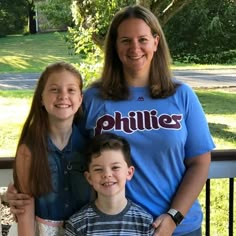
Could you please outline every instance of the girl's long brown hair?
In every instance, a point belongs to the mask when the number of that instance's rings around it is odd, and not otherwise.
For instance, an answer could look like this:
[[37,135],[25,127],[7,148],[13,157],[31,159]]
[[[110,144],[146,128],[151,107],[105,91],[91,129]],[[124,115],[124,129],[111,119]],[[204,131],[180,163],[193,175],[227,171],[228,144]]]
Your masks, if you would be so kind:
[[97,86],[100,88],[101,94],[104,99],[121,100],[126,100],[129,96],[129,89],[124,77],[123,69],[122,64],[117,53],[116,46],[117,37],[118,33],[118,28],[121,23],[125,20],[131,18],[135,18],[142,19],[150,28],[153,36],[159,36],[159,42],[157,50],[154,54],[151,64],[150,74],[149,78],[149,82],[150,96],[153,98],[161,98],[170,96],[174,93],[177,85],[172,81],[172,74],[170,68],[171,59],[168,46],[163,32],[161,27],[156,17],[152,12],[145,8],[139,5],[135,5],[126,7],[116,13],[110,26],[106,36],[105,45],[105,59],[101,79],[95,82],[92,86]]
[[[31,161],[31,166],[29,174],[29,186],[30,192],[33,196],[37,197],[41,195],[49,192],[52,190],[51,177],[48,161],[48,149],[47,140],[49,132],[49,128],[48,113],[42,105],[42,94],[48,79],[51,74],[55,72],[59,72],[65,70],[70,72],[78,78],[80,87],[82,94],[82,87],[83,85],[81,76],[78,70],[70,64],[63,62],[58,62],[48,66],[43,72],[40,77],[34,94],[30,110],[27,118],[24,124],[17,147],[17,152],[21,144],[26,144],[30,151],[32,156]],[[16,168],[14,165],[14,183],[18,190],[21,191],[19,180],[17,176]],[[81,107],[74,116],[74,122],[77,122],[80,117],[82,112]]]

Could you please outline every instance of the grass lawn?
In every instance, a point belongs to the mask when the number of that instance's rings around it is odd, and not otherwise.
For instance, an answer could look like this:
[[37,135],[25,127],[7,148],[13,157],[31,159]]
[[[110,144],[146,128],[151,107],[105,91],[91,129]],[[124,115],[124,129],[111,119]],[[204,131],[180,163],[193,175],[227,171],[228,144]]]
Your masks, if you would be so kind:
[[8,36],[4,38],[0,38],[0,73],[10,72],[13,73],[21,72],[19,73],[34,72],[41,72],[47,65],[56,61],[63,60],[72,63],[77,63],[80,61],[80,57],[77,55],[69,55],[67,47],[63,37],[66,34],[61,32],[60,33],[57,32],[53,33],[49,33],[30,35],[22,36],[24,35],[18,35]]
[[[79,55],[70,55],[66,44],[63,38],[66,33],[64,32],[57,32],[53,33],[48,33],[29,35],[13,35],[1,38],[0,39],[0,73],[10,72],[15,73],[41,72],[47,65],[56,61],[60,60],[64,60],[71,63],[75,64],[81,62],[81,59]],[[182,68],[188,69],[193,68],[197,69],[216,68],[236,68],[236,65],[208,65],[186,64],[175,62],[172,67],[174,70]]]
[[216,149],[225,149],[236,148],[236,105],[235,107],[236,101],[236,91],[228,92],[224,92],[216,90],[210,90],[195,90],[200,100],[204,110],[206,114],[210,129],[216,144]]

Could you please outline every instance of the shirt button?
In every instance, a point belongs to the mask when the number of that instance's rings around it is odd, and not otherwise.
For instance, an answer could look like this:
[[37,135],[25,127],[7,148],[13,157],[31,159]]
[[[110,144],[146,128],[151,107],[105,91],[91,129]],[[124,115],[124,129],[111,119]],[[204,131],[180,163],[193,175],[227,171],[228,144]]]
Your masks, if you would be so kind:
[[69,204],[65,204],[65,208],[68,208],[69,206]]
[[64,190],[67,191],[68,191],[68,187],[65,187]]
[[65,175],[68,174],[68,171],[65,170],[64,173]]

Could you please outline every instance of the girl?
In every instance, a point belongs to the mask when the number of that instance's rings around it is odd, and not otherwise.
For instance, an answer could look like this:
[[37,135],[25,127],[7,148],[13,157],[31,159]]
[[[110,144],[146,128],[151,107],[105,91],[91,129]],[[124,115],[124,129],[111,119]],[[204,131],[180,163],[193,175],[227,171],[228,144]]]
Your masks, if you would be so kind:
[[[82,91],[82,81],[80,73],[71,65],[64,62],[58,62],[47,67],[39,79],[37,87],[33,98],[32,105],[21,134],[17,148],[14,172],[14,182],[19,192],[30,194],[32,197],[29,204],[24,208],[24,213],[18,216],[18,235],[22,236],[33,235],[64,235],[63,225],[63,221],[67,219],[89,200],[89,187],[83,175],[84,167],[83,158],[78,152],[83,145],[76,124],[81,115]],[[83,191],[79,191],[82,187]]]

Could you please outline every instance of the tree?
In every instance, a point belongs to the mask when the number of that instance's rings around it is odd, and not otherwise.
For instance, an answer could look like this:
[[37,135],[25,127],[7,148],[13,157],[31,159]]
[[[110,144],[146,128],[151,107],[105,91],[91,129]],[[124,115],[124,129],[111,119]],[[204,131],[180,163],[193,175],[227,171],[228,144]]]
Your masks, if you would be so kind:
[[114,0],[109,1],[101,0],[77,0],[76,5],[77,9],[74,18],[77,23],[77,27],[81,30],[82,27],[85,30],[90,30],[92,33],[92,40],[100,47],[102,47],[104,40],[105,35],[109,24],[115,12],[125,6],[132,4],[139,4],[144,6],[149,9],[158,17],[161,24],[163,26],[177,13],[184,7],[193,0],[171,0],[173,1],[165,0],[122,0],[118,1]]
[[54,28],[61,29],[67,29],[68,26],[73,26],[73,21],[71,8],[72,0],[48,0],[46,1],[40,1],[37,3],[37,7],[43,14],[47,19],[49,25]]
[[236,40],[232,40],[236,37],[236,20],[235,16],[236,8],[234,1],[228,0],[215,0],[214,2],[211,0],[193,0],[193,2],[186,7],[185,10],[180,12],[171,19],[167,24],[164,30],[171,50],[172,55],[175,59],[189,63],[189,62],[202,63],[226,63],[234,60],[236,56],[236,51],[232,50],[236,48]]
[[1,0],[0,3],[0,36],[4,36],[8,34],[22,33],[27,22],[27,14],[25,0],[14,0],[16,1]]

